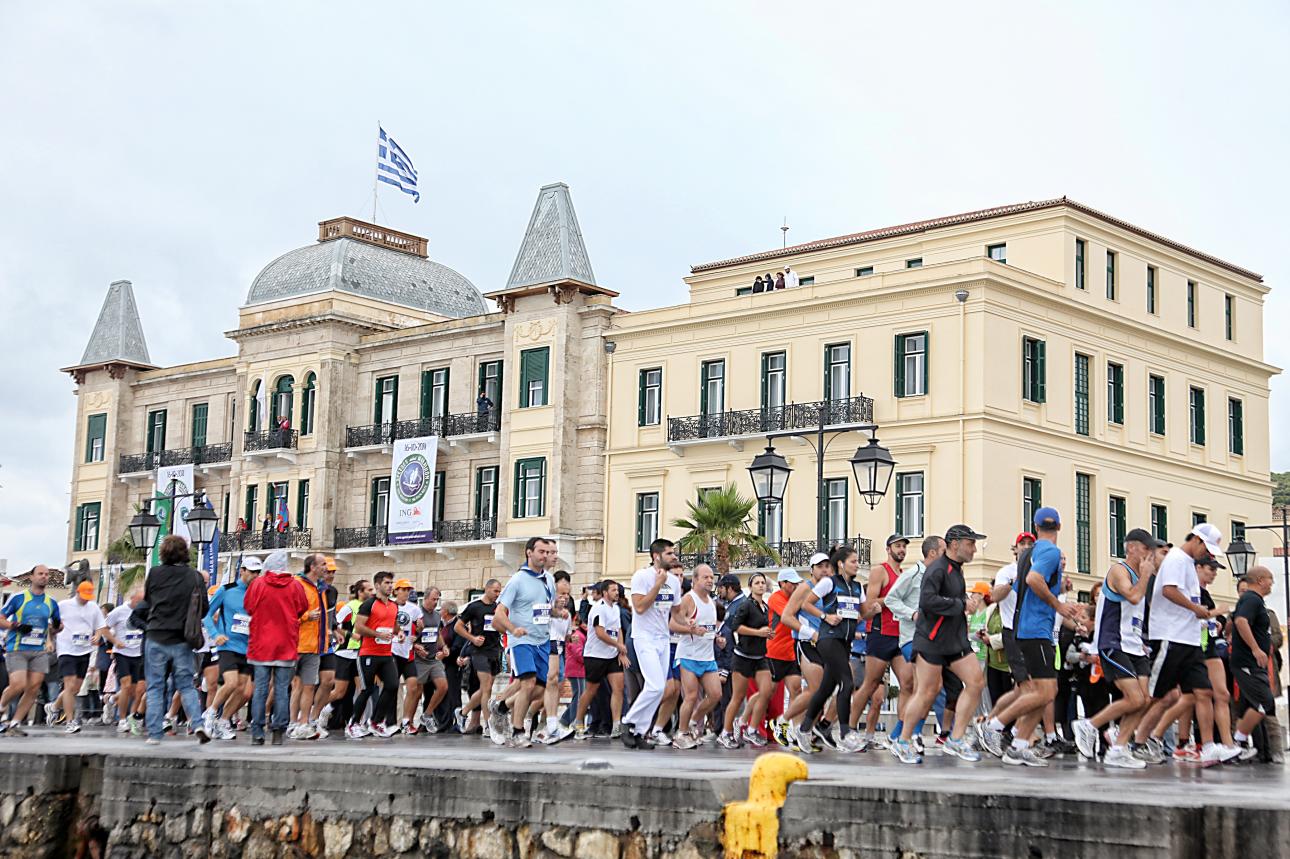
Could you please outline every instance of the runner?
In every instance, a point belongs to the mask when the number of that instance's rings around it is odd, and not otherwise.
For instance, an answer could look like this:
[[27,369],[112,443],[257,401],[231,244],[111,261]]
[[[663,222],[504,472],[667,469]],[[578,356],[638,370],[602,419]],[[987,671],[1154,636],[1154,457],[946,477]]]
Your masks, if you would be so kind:
[[[871,570],[865,596],[863,616],[870,620],[866,638],[865,681],[855,697],[858,702],[866,702],[881,688],[884,700],[887,692],[886,673],[889,665],[896,675],[901,688],[912,687],[914,680],[913,665],[901,655],[899,622],[885,604],[885,598],[901,574],[901,565],[906,557],[909,540],[904,536],[893,534],[888,537],[886,545],[887,559]],[[865,734],[857,744],[856,751],[862,751],[870,745],[885,747],[886,741],[876,740],[875,729],[878,714],[872,706],[869,711]],[[848,713],[851,701],[847,701]]]
[[95,601],[95,585],[89,581],[82,581],[77,587],[75,596],[59,602],[58,607],[61,626],[56,637],[59,672],[63,685],[59,698],[45,706],[47,724],[55,724],[59,709],[67,722],[65,732],[72,735],[82,730],[82,724],[76,709],[78,694],[88,672],[91,657],[94,650],[103,640],[108,631],[106,620],[100,607]]
[[712,592],[714,577],[711,567],[703,563],[695,567],[692,587],[672,611],[670,629],[681,636],[676,653],[684,697],[680,710],[677,730],[672,741],[674,746],[681,749],[693,749],[700,745],[694,723],[701,726],[720,701],[722,694],[720,677],[715,658],[714,644],[725,645],[717,640],[717,604]]
[[437,733],[443,729],[433,715],[447,693],[448,686],[444,660],[448,657],[448,648],[442,633],[443,621],[439,608],[441,589],[432,585],[427,590],[420,605],[421,617],[417,625],[416,641],[414,649],[417,685],[424,691],[422,695],[424,704],[420,721],[420,727],[430,733]]
[[253,695],[252,668],[246,657],[249,640],[251,617],[244,604],[248,587],[260,574],[262,563],[256,557],[245,557],[242,561],[237,582],[227,584],[216,591],[203,622],[207,633],[213,640],[219,656],[218,665],[224,679],[211,705],[202,716],[207,732],[216,739],[233,740],[236,736],[231,725],[231,718]]
[[[816,646],[822,612],[814,604],[813,587],[833,573],[828,554],[816,552],[809,559],[811,575],[811,587],[797,587],[785,607],[783,622],[793,628],[799,665],[804,685],[797,698],[784,713],[782,718],[787,723],[785,731],[791,747],[799,734],[805,738],[806,748],[798,744],[799,751],[819,752],[823,748],[810,736],[800,731],[801,720],[815,690],[819,688],[824,674],[824,664]],[[806,609],[808,596],[812,599],[810,609]]]
[[328,724],[335,709],[341,709],[340,725],[346,728],[351,724],[353,698],[351,690],[359,678],[358,654],[361,637],[352,631],[358,610],[364,602],[374,594],[374,587],[366,580],[360,579],[350,586],[349,593],[351,598],[336,610],[336,628],[339,636],[334,687],[329,699],[320,711],[317,723],[324,726]]
[[[497,601],[502,589],[498,579],[489,579],[484,586],[484,591],[480,598],[471,602],[460,612],[455,627],[455,633],[466,641],[471,649],[468,658],[479,686],[471,695],[464,708],[456,710],[454,716],[459,731],[464,734],[471,732],[471,723],[476,719],[475,712],[485,710],[491,697],[494,678],[501,672],[501,654],[500,631],[494,628],[494,623]],[[487,720],[479,717],[479,724],[486,724]]]
[[[723,731],[718,738],[718,744],[727,749],[737,748],[745,741],[757,748],[765,747],[766,741],[760,732],[773,687],[769,665],[766,655],[767,640],[773,635],[764,598],[768,582],[767,577],[761,572],[752,574],[749,580],[749,595],[735,605],[726,621],[735,637],[734,653],[731,663],[731,698],[724,715]],[[749,680],[755,680],[757,688],[752,698],[748,702],[748,716],[741,736],[734,732],[734,718],[745,702]]]
[[1014,561],[1000,569],[995,578],[991,596],[992,603],[998,606],[1001,629],[1001,643],[1012,681],[1012,687],[993,700],[991,712],[978,728],[978,734],[982,748],[998,758],[1003,756],[1006,725],[997,731],[989,728],[997,716],[1013,704],[1029,680],[1029,675],[1026,671],[1024,657],[1017,646],[1014,629],[1016,598],[1014,588],[1020,555],[1032,549],[1036,541],[1034,534],[1030,532],[1023,532],[1017,536],[1011,549]]
[[141,709],[145,689],[142,651],[144,632],[130,623],[131,616],[143,597],[143,586],[136,586],[131,589],[124,602],[107,614],[108,638],[113,646],[113,657],[118,688],[115,704],[119,720],[117,728],[118,733],[130,733],[137,736],[142,734]]
[[[59,605],[45,593],[49,578],[49,568],[44,565],[36,565],[29,573],[29,587],[11,597],[0,612],[0,628],[8,631],[5,640],[5,659],[9,682],[0,698],[0,729],[12,736],[22,736],[26,733],[21,727],[50,669],[52,636],[61,628]],[[5,727],[3,719],[17,699],[11,720]]]
[[[1212,556],[1197,562],[1197,571],[1201,586],[1201,604],[1215,615],[1202,624],[1202,656],[1210,682],[1213,698],[1214,725],[1217,731],[1219,745],[1226,750],[1239,749],[1232,734],[1231,711],[1231,696],[1228,690],[1227,669],[1218,650],[1219,645],[1227,647],[1220,622],[1222,618],[1212,597],[1207,589],[1213,583],[1219,570],[1226,568]],[[1189,730],[1179,732],[1191,737],[1190,725],[1182,725]]]
[[[359,738],[368,732],[380,738],[389,738],[398,733],[398,727],[393,727],[398,693],[399,673],[392,654],[392,644],[402,636],[402,630],[397,627],[398,608],[391,597],[394,583],[393,573],[382,571],[373,576],[374,594],[360,606],[354,624],[355,632],[360,636],[359,659],[364,688],[355,704],[353,721],[346,731],[348,737]],[[355,722],[365,726],[364,712],[379,680],[380,694],[373,708],[370,726],[359,732],[352,731]]]
[[1271,591],[1273,583],[1272,573],[1266,566],[1253,566],[1246,575],[1247,588],[1238,601],[1232,616],[1234,628],[1230,661],[1233,675],[1239,690],[1241,703],[1246,709],[1237,722],[1234,738],[1241,751],[1241,760],[1250,760],[1258,754],[1257,750],[1250,742],[1250,735],[1266,716],[1275,713],[1275,704],[1269,680],[1269,655],[1272,645],[1271,629],[1265,599]]
[[396,608],[396,625],[399,633],[391,645],[391,654],[404,688],[404,696],[402,717],[399,723],[399,730],[410,735],[418,734],[419,726],[413,720],[421,695],[421,688],[417,678],[418,673],[413,656],[413,649],[417,639],[417,628],[423,616],[420,607],[413,598],[414,586],[410,579],[402,578],[395,582],[393,594]]
[[1137,724],[1151,702],[1147,693],[1150,665],[1142,637],[1143,615],[1146,609],[1148,588],[1154,568],[1155,549],[1165,544],[1139,527],[1124,535],[1125,559],[1111,566],[1104,579],[1096,609],[1093,641],[1104,676],[1115,685],[1121,696],[1090,717],[1073,722],[1072,726],[1079,751],[1085,758],[1095,758],[1099,730],[1118,721],[1116,737],[1109,746],[1102,761],[1108,767],[1142,769],[1147,765],[1131,754],[1128,744]]
[[[933,535],[924,539],[921,546],[922,560],[903,572],[889,591],[885,599],[885,606],[899,622],[899,638],[902,657],[907,664],[914,665],[913,643],[915,632],[923,577],[928,567],[945,553],[945,540],[939,536]],[[897,720],[891,732],[891,737],[900,738],[903,732],[903,719],[917,680],[915,671],[915,679],[908,684],[902,682],[897,700]],[[912,742],[919,755],[923,752],[923,721],[914,726]],[[893,742],[891,750],[895,755],[898,749]]]
[[296,664],[297,690],[292,694],[290,723],[287,738],[304,740],[317,739],[324,735],[325,730],[314,724],[310,717],[314,710],[315,697],[321,681],[322,657],[330,646],[333,605],[327,602],[327,585],[324,579],[327,572],[327,560],[323,554],[311,554],[304,559],[304,572],[298,577],[309,605],[299,624],[298,659]]
[[619,601],[620,587],[616,581],[606,580],[598,585],[603,598],[590,607],[587,622],[588,633],[583,651],[586,686],[577,702],[576,712],[573,721],[577,740],[586,740],[589,735],[585,722],[586,713],[597,693],[601,683],[608,682],[610,689],[610,706],[614,733],[621,732],[623,688],[623,672],[628,664],[627,647],[622,634]]
[[670,637],[668,625],[672,609],[681,596],[682,581],[671,571],[678,561],[674,545],[670,540],[656,539],[650,546],[651,566],[634,573],[631,584],[631,606],[633,613],[631,635],[644,684],[624,719],[623,743],[629,748],[654,749],[655,742],[648,736],[655,712],[664,693],[669,673]]
[[[681,699],[681,676],[676,654],[682,635],[670,630],[669,639],[668,674],[663,694],[653,720],[650,737],[658,746],[671,746],[672,740],[665,730],[669,725]],[[678,562],[672,565],[670,572],[679,577],[682,583],[681,592],[682,597],[690,590],[691,582],[686,578],[683,565]],[[707,564],[701,564],[697,566],[707,567]]]
[[[785,713],[792,708],[802,691],[801,674],[795,651],[795,626],[782,621],[788,604],[795,589],[803,580],[796,570],[790,567],[783,567],[777,575],[777,589],[767,600],[773,637],[767,644],[767,655],[773,682],[781,685],[788,696],[788,706]],[[782,713],[770,727],[772,736],[781,747],[788,747],[790,742],[787,728],[789,724]],[[696,583],[698,573],[696,567]]]
[[[810,751],[808,738],[812,736],[828,747],[848,752],[858,752],[864,747],[865,737],[850,727],[850,710],[853,680],[849,660],[850,646],[862,617],[865,589],[855,578],[859,564],[856,550],[844,545],[834,549],[829,559],[833,575],[819,579],[805,599],[803,607],[810,614],[819,613],[822,620],[816,649],[824,664],[824,678],[811,697],[800,728],[795,731],[798,750]],[[834,741],[828,727],[816,722],[823,712],[829,696],[837,690],[839,741]],[[876,580],[871,577],[871,594],[878,591],[872,586]],[[867,660],[875,659],[873,651],[868,651]],[[861,693],[862,700],[872,693]],[[881,589],[884,596],[890,586]],[[871,715],[869,725],[871,729],[874,723]],[[881,652],[888,653],[883,645]]]
[[[301,625],[300,619],[309,612],[309,601],[302,581],[288,572],[289,560],[286,551],[274,551],[263,562],[264,574],[251,580],[243,599],[243,607],[250,616],[247,660],[253,667],[254,684],[250,716],[250,727],[253,745],[264,745],[269,695],[272,691],[273,705],[268,727],[273,745],[282,745],[289,721],[291,679],[295,676]],[[149,718],[152,704],[150,693]]]
[[[548,538],[534,537],[528,540],[525,547],[525,563],[510,580],[500,595],[494,621],[495,628],[508,635],[513,677],[518,681],[518,688],[509,706],[505,701],[494,701],[490,709],[495,720],[490,720],[495,742],[499,730],[504,730],[504,717],[510,713],[511,736],[508,744],[518,748],[530,747],[532,743],[525,733],[525,723],[539,672],[544,678],[548,668],[550,611],[555,589],[553,577],[545,570],[556,561],[556,543]],[[568,729],[559,729],[566,737]]]
[[305,721],[317,728],[318,738],[322,739],[328,736],[327,719],[322,716],[323,707],[330,701],[335,685],[336,670],[338,665],[337,643],[340,639],[336,624],[336,613],[340,604],[338,591],[334,585],[337,569],[334,557],[324,557],[325,568],[321,590],[328,610],[327,627],[323,651],[320,659],[319,682],[314,698],[311,710],[301,714]]
[[[564,570],[558,570],[553,575],[556,595],[552,602],[551,618],[548,625],[549,651],[546,674],[540,676],[543,680],[542,710],[545,714],[545,728],[537,734],[538,741],[547,744],[557,743],[573,735],[573,728],[561,725],[559,718],[559,699],[565,676],[565,648],[570,633],[573,611],[570,574]],[[535,701],[531,708],[539,702]]]

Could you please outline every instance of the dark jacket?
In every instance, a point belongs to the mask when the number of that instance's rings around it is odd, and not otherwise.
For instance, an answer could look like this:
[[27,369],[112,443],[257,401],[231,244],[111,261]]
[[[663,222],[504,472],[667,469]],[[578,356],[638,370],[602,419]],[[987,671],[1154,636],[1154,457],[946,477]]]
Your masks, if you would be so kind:
[[943,554],[926,569],[922,581],[914,642],[915,651],[934,654],[949,655],[971,653],[966,612],[966,586],[961,566]]
[[204,617],[209,606],[204,577],[194,569],[185,565],[163,565],[152,568],[146,577],[144,601],[147,606],[147,638],[162,644],[175,644],[184,642],[184,629],[192,594],[195,590],[199,592],[199,617]]

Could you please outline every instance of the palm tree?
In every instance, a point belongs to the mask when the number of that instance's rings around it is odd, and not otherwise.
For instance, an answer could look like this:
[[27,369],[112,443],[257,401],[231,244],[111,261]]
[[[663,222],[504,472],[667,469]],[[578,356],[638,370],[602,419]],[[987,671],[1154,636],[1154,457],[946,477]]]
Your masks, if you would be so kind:
[[119,575],[117,593],[124,595],[136,584],[140,582],[146,573],[146,564],[147,552],[135,546],[128,532],[108,545],[106,552],[106,561],[110,564],[130,564]]
[[717,576],[730,572],[733,556],[748,554],[769,556],[779,564],[779,554],[763,538],[750,528],[751,512],[757,502],[742,497],[733,483],[722,488],[708,491],[696,502],[688,503],[688,518],[674,519],[671,524],[688,532],[680,539],[678,546],[684,552],[703,553],[715,545],[715,564]]

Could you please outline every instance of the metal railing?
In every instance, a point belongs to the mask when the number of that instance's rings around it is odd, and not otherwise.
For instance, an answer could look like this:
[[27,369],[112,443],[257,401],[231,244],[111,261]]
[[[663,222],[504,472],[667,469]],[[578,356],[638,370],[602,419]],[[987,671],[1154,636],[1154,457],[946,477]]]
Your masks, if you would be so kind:
[[777,407],[723,412],[681,417],[668,417],[668,441],[672,442],[754,435],[818,427],[823,410],[826,426],[844,424],[873,423],[873,399],[862,396],[805,403],[792,403]]
[[250,452],[283,449],[296,449],[298,445],[298,431],[293,429],[273,429],[257,432],[249,432],[245,433],[244,452]]
[[483,413],[456,414],[361,426],[347,426],[345,447],[363,447],[389,444],[395,440],[433,436],[452,437],[477,433],[496,432],[500,427],[500,412],[496,409]]
[[234,532],[220,535],[219,552],[248,552],[270,551],[276,549],[306,549],[312,547],[311,530],[307,528],[289,528],[284,531],[269,530]]
[[161,465],[161,451],[137,454],[120,454],[117,474],[125,474],[144,473],[153,471]]
[[[448,543],[492,539],[496,533],[496,521],[492,519],[468,519],[464,520],[447,520],[436,523],[431,536],[427,542]],[[386,526],[370,526],[357,528],[337,528],[335,532],[334,546],[336,550],[390,545]]]
[[119,474],[138,473],[152,471],[159,467],[188,464],[211,464],[231,462],[233,442],[226,442],[178,449],[171,449],[139,454],[122,454],[119,459]]
[[[783,541],[770,544],[780,556],[778,561],[768,555],[758,554],[744,547],[731,547],[731,569],[738,570],[768,569],[784,566],[799,568],[808,567],[809,557],[817,551],[817,543],[813,541]],[[678,556],[681,564],[688,570],[700,563],[716,565],[716,551],[697,553],[683,553]],[[855,541],[846,541],[846,545],[856,547],[860,566],[865,567],[871,564],[872,540],[858,536]]]

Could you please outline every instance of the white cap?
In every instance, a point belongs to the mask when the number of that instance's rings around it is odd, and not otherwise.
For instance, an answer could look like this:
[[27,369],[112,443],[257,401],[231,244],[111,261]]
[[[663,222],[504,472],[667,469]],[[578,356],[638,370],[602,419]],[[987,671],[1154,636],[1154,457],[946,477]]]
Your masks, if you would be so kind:
[[782,583],[786,582],[793,583],[799,583],[804,581],[794,568],[790,567],[784,567],[779,570],[777,577],[777,583]]
[[266,558],[263,563],[263,569],[268,572],[287,572],[289,569],[289,558],[287,552],[283,551],[275,551]]
[[1221,532],[1211,523],[1204,522],[1196,525],[1188,532],[1188,536],[1194,535],[1201,538],[1212,555],[1216,556],[1223,553],[1221,546],[1222,538]]
[[245,556],[241,562],[241,567],[253,571],[260,571],[263,569],[263,565],[260,559],[254,556]]
[[828,554],[821,552],[817,552],[811,555],[808,562],[810,566],[814,566],[829,559]]

